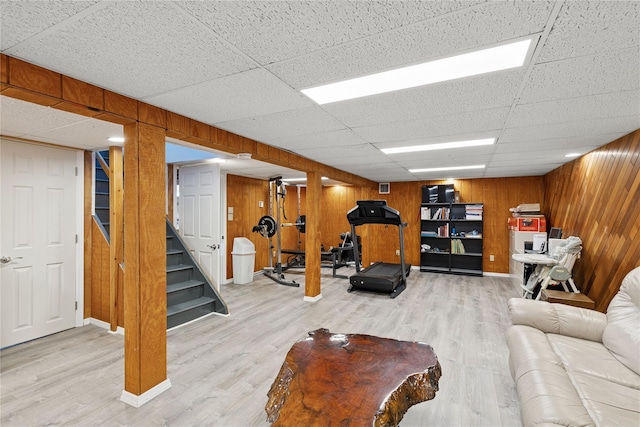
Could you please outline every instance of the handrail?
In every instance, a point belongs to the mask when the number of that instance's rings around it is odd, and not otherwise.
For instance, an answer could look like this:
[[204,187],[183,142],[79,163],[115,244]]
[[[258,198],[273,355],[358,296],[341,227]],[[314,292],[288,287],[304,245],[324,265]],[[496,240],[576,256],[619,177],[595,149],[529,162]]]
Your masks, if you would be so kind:
[[107,163],[101,154],[101,153],[96,151],[95,154],[96,154],[96,158],[99,162],[102,168],[109,177],[110,171],[110,169]]

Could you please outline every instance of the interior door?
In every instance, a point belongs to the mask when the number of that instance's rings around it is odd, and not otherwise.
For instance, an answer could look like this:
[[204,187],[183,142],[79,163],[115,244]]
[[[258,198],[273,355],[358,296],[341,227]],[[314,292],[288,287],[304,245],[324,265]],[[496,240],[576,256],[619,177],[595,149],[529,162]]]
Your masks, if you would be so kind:
[[220,269],[221,247],[220,240],[220,170],[218,164],[201,164],[192,166],[181,166],[179,170],[179,200],[180,234],[205,273],[211,280],[219,290],[220,277],[219,273]]
[[75,327],[76,275],[76,238],[75,234],[76,214],[76,152],[57,148],[2,140],[0,146],[0,280],[1,331],[0,348],[23,342]]

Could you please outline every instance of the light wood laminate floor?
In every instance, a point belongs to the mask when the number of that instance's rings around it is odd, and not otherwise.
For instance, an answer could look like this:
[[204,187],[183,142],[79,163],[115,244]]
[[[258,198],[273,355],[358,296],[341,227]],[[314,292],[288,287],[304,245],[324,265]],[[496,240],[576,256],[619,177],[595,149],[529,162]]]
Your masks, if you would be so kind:
[[[264,409],[268,390],[292,344],[306,337],[307,332],[323,327],[333,332],[368,334],[403,340],[422,341],[432,345],[440,361],[443,373],[435,399],[412,407],[402,421],[401,426],[520,426],[520,407],[509,371],[505,332],[510,323],[507,312],[507,299],[518,296],[508,278],[455,276],[412,271],[405,291],[394,300],[385,295],[359,291],[347,293],[348,280],[332,278],[330,270],[322,268],[322,299],[313,303],[303,301],[304,289],[282,286],[261,275],[247,285],[223,285],[221,291],[232,313],[229,317],[211,316],[168,332],[168,374],[172,387],[140,408],[128,406],[119,400],[123,387],[123,337],[93,326],[80,327],[0,351],[1,426],[71,425],[86,426],[111,425],[151,426],[267,426]],[[286,275],[304,284],[304,273]],[[353,272],[351,268],[340,270],[341,274]]]

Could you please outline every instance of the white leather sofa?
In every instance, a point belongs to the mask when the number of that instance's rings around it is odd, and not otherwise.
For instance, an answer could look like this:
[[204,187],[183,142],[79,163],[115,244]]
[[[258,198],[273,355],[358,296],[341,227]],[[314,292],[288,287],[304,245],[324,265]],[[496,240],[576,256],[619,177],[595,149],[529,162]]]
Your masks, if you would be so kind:
[[630,272],[623,281],[620,289],[609,305],[606,314],[599,312],[566,305],[523,299],[511,299],[508,304],[513,325],[508,329],[507,340],[510,351],[509,365],[520,398],[522,419],[525,426],[543,425],[548,426],[640,426],[640,266]]

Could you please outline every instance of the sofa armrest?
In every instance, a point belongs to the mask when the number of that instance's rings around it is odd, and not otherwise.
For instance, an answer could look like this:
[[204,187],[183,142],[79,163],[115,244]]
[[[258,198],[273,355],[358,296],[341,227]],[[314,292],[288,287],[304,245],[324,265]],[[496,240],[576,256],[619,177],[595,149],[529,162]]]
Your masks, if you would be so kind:
[[566,305],[519,298],[513,298],[508,301],[508,306],[513,325],[527,325],[538,329],[543,332],[564,335],[598,342],[602,342],[602,335],[608,319],[604,313],[582,308]]

